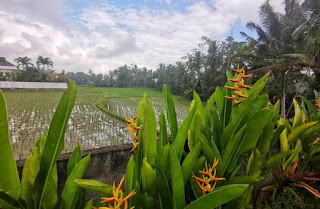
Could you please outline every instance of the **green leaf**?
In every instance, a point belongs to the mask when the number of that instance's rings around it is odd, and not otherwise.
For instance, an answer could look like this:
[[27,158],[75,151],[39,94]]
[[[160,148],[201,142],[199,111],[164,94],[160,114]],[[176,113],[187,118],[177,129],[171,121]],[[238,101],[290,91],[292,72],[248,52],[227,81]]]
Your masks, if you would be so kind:
[[[239,144],[245,129],[246,129],[246,126],[243,126],[235,135],[230,138],[224,152],[223,152],[221,157],[222,157],[223,164],[222,165],[222,169],[217,168],[218,173],[220,176],[224,176],[225,172],[232,163],[236,165],[236,162],[232,162],[232,159],[234,159],[238,149],[239,149],[238,144]],[[233,167],[232,165],[231,167]]]
[[170,179],[170,154],[171,146],[172,145],[168,144],[167,145],[163,147],[160,154],[157,159],[157,163],[160,168],[165,172],[165,175],[167,179]]
[[299,153],[302,149],[302,143],[300,139],[298,139],[294,149],[294,151],[289,158],[284,164],[283,166],[283,170],[288,173],[291,168],[291,166],[296,160],[299,156]]
[[126,170],[125,179],[125,183],[126,193],[125,191],[126,196],[130,194],[129,193],[133,190],[133,183],[134,167],[135,163],[134,162],[134,157],[132,154],[128,162]]
[[170,163],[171,170],[171,176],[172,190],[173,204],[173,208],[176,209],[184,208],[185,204],[185,193],[183,177],[182,171],[180,165],[180,163],[175,150],[174,147],[172,147],[170,152],[171,164]]
[[172,203],[172,199],[168,183],[168,181],[162,169],[156,164],[155,166],[156,174],[156,179],[157,189],[159,193],[159,196],[161,209],[171,209],[173,208]]
[[209,164],[213,164],[215,158],[218,158],[219,160],[219,154],[214,152],[210,146],[210,145],[205,137],[201,132],[199,136],[199,138],[203,153],[205,156]]
[[172,95],[167,85],[164,85],[163,88],[163,92],[164,94],[167,111],[167,117],[171,133],[172,141],[173,143],[174,141],[178,131],[178,127],[176,115],[175,107],[173,102]]
[[210,106],[209,109],[210,118],[212,119],[212,126],[211,130],[213,131],[213,134],[212,134],[217,147],[221,149],[220,141],[220,137],[222,133],[220,120],[216,109],[212,106]]
[[198,111],[200,112],[201,116],[203,116],[204,110],[203,104],[201,100],[201,99],[198,94],[194,91],[193,94],[194,99],[195,103],[195,105]]
[[87,166],[90,160],[91,155],[90,154],[84,158],[77,163],[67,179],[64,189],[62,193],[62,202],[61,209],[75,209],[76,207],[77,201],[79,200],[80,192],[80,187],[73,181],[79,178],[80,180],[83,176]]
[[221,115],[222,111],[225,97],[224,99],[224,96],[223,91],[218,87],[216,87],[215,94],[215,98],[218,109]]
[[234,178],[241,168],[243,164],[243,162],[241,162],[241,164],[240,162],[232,172],[229,179],[229,182]]
[[21,185],[21,192],[20,197],[26,202],[27,206],[27,208],[34,208],[34,205],[32,195],[32,190],[35,179],[39,171],[40,167],[40,159],[41,157],[39,149],[36,145],[33,151],[29,156],[23,168],[22,174]]
[[145,192],[151,195],[153,195],[155,192],[156,177],[156,173],[155,172],[151,166],[147,161],[145,157],[143,160],[143,163],[141,169],[141,176],[142,190],[143,194]]
[[2,191],[0,191],[0,207],[4,209],[20,209],[27,208],[20,204],[19,201],[14,199],[10,196],[4,192]]
[[154,111],[149,101],[147,99],[142,128],[142,139],[143,153],[143,158],[147,158],[148,163],[152,166],[155,164],[156,151],[157,140],[156,119]]
[[[191,151],[194,147],[196,142],[196,124],[198,115],[197,111],[194,115],[194,116],[189,127],[188,134],[188,146]],[[190,105],[190,112],[195,106],[194,100],[193,100]]]
[[43,207],[47,209],[55,209],[58,202],[57,190],[58,184],[58,176],[56,163],[55,163],[49,175],[48,180],[48,181],[45,188],[44,188]]
[[273,118],[274,112],[269,109],[262,109],[253,116],[248,122],[248,123],[244,138],[242,141],[242,144],[240,150],[240,155],[251,150],[256,147],[257,142],[264,128],[267,124],[271,122],[272,118]]
[[295,150],[288,150],[288,151],[280,153],[274,155],[270,158],[268,160],[265,164],[266,169],[267,168],[269,168],[273,167],[273,166],[278,164],[281,160],[291,155],[294,151]]
[[230,184],[247,184],[252,185],[256,184],[265,178],[261,177],[260,175],[259,177],[245,176],[237,176],[233,178],[229,183]]
[[292,131],[289,135],[288,137],[288,141],[291,141],[297,139],[300,135],[302,133],[312,126],[318,123],[318,121],[314,121],[312,122],[306,123],[301,125],[294,129]]
[[93,199],[91,199],[87,204],[84,209],[92,209],[93,203]]
[[35,181],[34,186],[34,197],[37,209],[38,208],[42,207],[42,204],[44,196],[44,189],[48,183],[49,178],[51,170],[52,170],[57,159],[64,147],[64,138],[65,132],[71,112],[73,108],[76,96],[76,86],[74,82],[73,82],[64,93],[51,122],[47,138],[42,157],[40,165],[40,169]]
[[100,193],[104,195],[112,196],[113,195],[112,190],[112,186],[109,185],[99,181],[90,179],[78,179],[74,180],[75,183],[84,188],[92,191]]
[[147,99],[147,92],[146,94],[145,92],[140,100],[137,111],[137,117],[142,120],[143,120],[144,116],[145,110]]
[[258,146],[259,150],[261,153],[261,155],[265,156],[268,152],[270,148],[270,144],[273,137],[273,131],[275,124],[273,122],[269,122],[264,128],[259,141]]
[[1,89],[0,92],[0,146],[0,163],[1,167],[0,176],[0,189],[6,192],[10,191],[9,195],[14,199],[18,200],[20,192],[20,181],[11,145],[9,139],[9,132],[7,115],[6,104]]
[[161,111],[159,118],[160,121],[159,122],[160,127],[159,136],[159,141],[158,152],[159,154],[163,146],[166,146],[164,145],[168,144],[167,137],[168,139],[167,134],[167,129],[165,117],[163,111]]
[[309,111],[311,112],[309,113],[312,113],[316,115],[317,115],[318,112],[317,109],[309,100],[302,96],[300,96],[300,97],[307,106]]
[[79,145],[77,146],[76,146],[69,159],[67,169],[67,175],[68,177],[71,173],[73,169],[76,165],[81,159],[82,157],[81,153],[81,149]]
[[295,113],[293,123],[293,129],[295,129],[302,121],[302,111],[298,103],[294,98],[293,100],[294,107]]
[[245,184],[241,185],[234,184],[232,185],[228,185],[216,188],[210,193],[201,197],[198,199],[192,202],[188,205],[184,208],[186,209],[210,209],[218,207],[234,199],[242,194],[248,187],[249,186]]
[[142,208],[148,209],[151,208],[149,209],[153,208],[156,208],[155,205],[153,198],[147,194],[144,194],[140,196],[141,201],[140,201]]
[[202,145],[198,144],[191,150],[184,160],[181,166],[182,173],[183,175],[184,182],[185,184],[188,180],[190,175],[191,175],[191,171],[193,167],[196,162],[201,151],[201,146]]
[[[131,193],[130,192],[134,190],[134,186],[133,183],[135,178],[134,175],[135,164],[134,160],[134,156],[132,154],[127,165],[125,177],[125,196],[127,196]],[[131,197],[128,201],[128,206],[130,209],[131,205]]]
[[285,125],[278,125],[276,129],[276,130],[273,131],[273,137],[270,143],[270,147],[273,147],[275,145],[278,140],[280,135],[283,131],[285,129]]
[[173,146],[174,146],[178,156],[179,161],[181,158],[182,153],[184,146],[188,131],[189,127],[194,115],[196,109],[194,106],[191,111],[189,113],[185,119],[182,123],[179,129],[174,142],[173,141]]

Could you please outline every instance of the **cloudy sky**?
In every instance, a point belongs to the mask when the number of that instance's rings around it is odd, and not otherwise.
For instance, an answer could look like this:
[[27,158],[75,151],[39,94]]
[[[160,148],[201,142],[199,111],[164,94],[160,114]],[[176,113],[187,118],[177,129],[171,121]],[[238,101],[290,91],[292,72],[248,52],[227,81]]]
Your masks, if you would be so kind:
[[[67,71],[81,71],[86,72],[90,69],[97,73],[105,73],[122,65],[135,63],[139,66],[143,66],[154,69],[160,63],[174,63],[200,43],[203,35],[217,40],[230,35],[240,38],[239,31],[246,31],[245,23],[251,20],[258,23],[259,17],[258,10],[264,0],[158,0],[89,0],[0,0],[0,55],[5,57],[12,62],[17,56],[29,56],[34,63],[39,55],[51,58],[54,63],[54,69],[59,72],[63,69]],[[273,0],[272,3],[278,12],[282,10],[282,0]]]

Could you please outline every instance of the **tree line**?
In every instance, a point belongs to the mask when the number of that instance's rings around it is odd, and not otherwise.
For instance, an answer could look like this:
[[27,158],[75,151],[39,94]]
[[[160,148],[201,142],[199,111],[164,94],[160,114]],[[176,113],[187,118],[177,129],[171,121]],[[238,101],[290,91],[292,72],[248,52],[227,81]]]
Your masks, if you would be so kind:
[[284,13],[277,13],[270,2],[266,1],[260,8],[259,12],[261,25],[254,22],[248,22],[245,27],[256,32],[257,37],[252,37],[241,31],[245,41],[237,41],[231,36],[221,40],[214,40],[204,37],[198,48],[194,49],[175,64],[159,64],[155,70],[140,68],[135,65],[125,65],[105,74],[94,74],[91,70],[88,74],[68,72],[67,76],[79,84],[84,85],[89,82],[94,82],[95,86],[108,86],[125,87],[140,86],[161,89],[163,84],[167,84],[174,94],[181,95],[191,99],[193,90],[197,90],[203,99],[207,99],[211,94],[216,86],[223,86],[226,80],[226,72],[239,64],[255,75],[253,79],[255,80],[267,72],[272,72],[267,88],[272,102],[282,98],[283,107],[289,106],[285,101],[290,100],[299,93],[311,96],[313,89],[320,90],[320,0],[306,0],[302,2],[295,0],[284,0]]

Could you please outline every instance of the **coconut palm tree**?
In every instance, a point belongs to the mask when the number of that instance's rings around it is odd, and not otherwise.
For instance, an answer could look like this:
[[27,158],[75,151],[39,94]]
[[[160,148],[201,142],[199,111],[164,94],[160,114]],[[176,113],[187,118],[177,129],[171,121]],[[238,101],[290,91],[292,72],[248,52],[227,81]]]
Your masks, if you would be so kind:
[[14,60],[16,61],[18,65],[17,67],[20,69],[19,67],[22,66],[24,71],[25,67],[29,67],[29,65],[33,66],[31,59],[26,56],[24,57],[19,57]]
[[282,117],[285,117],[286,95],[287,93],[286,88],[288,84],[287,77],[287,72],[294,70],[302,70],[301,66],[297,66],[296,64],[291,62],[287,55],[295,51],[296,46],[296,42],[291,35],[294,30],[303,20],[299,14],[301,13],[302,9],[297,0],[284,0],[285,8],[285,14],[276,13],[269,1],[265,2],[260,8],[260,16],[262,27],[253,22],[246,23],[248,28],[256,31],[258,35],[257,39],[253,38],[242,32],[241,33],[247,40],[248,46],[254,49],[246,56],[249,56],[252,64],[253,72],[256,73],[270,71],[277,74],[278,79],[280,79],[282,92],[281,106],[281,111]]
[[44,69],[46,65],[48,70],[49,66],[51,66],[52,68],[53,64],[53,63],[50,58],[46,57],[47,58],[43,58],[42,56],[39,56],[36,63],[37,63],[38,68],[40,68],[40,65],[42,65]]
[[320,29],[320,0],[307,0],[303,2],[302,7],[303,11],[302,11],[300,16],[303,18],[303,22],[299,26],[295,28],[291,35],[292,35],[293,39],[297,41],[297,46],[295,51],[291,54],[287,54],[288,57],[295,58],[295,63],[303,66],[308,67],[313,70],[315,77],[316,89],[320,91]]

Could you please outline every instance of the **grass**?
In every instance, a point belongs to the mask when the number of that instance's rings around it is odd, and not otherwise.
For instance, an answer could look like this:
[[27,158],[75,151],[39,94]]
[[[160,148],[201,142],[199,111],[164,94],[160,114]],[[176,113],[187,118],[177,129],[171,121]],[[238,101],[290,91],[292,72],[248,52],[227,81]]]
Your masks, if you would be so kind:
[[78,92],[81,93],[104,93],[105,96],[115,98],[115,97],[120,98],[122,98],[127,97],[125,98],[132,97],[142,97],[142,95],[146,92],[149,97],[161,97],[163,96],[162,92],[159,92],[151,89],[145,88],[108,88],[98,87],[90,89],[87,87],[78,87]]

